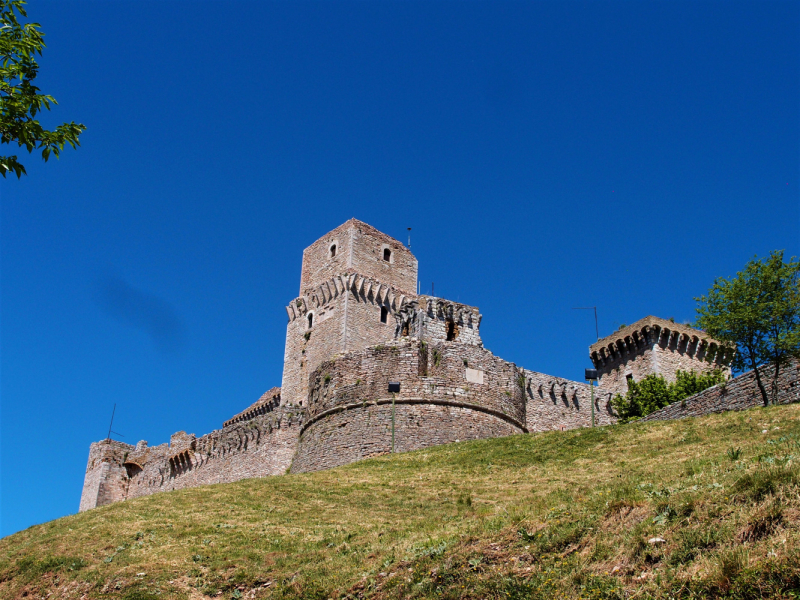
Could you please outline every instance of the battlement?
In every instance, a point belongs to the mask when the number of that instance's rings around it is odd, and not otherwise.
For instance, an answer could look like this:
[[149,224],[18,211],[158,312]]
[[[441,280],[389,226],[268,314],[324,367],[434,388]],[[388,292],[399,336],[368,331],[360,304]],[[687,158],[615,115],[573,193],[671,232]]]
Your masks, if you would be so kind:
[[479,329],[482,318],[478,308],[445,299],[423,295],[418,297],[418,304],[424,317],[421,321],[419,337],[424,340],[433,342],[444,341],[455,341],[465,344],[482,346]]
[[395,312],[416,296],[410,295],[393,286],[355,272],[346,272],[323,282],[314,289],[290,302],[286,309],[290,323],[301,317],[313,316],[308,327],[313,327],[314,310],[323,309],[333,301],[346,292],[351,292],[354,296]]
[[[427,343],[413,338],[406,338],[353,352],[322,363],[310,376],[308,404],[292,472],[303,472],[329,468],[391,451],[406,451],[449,442],[500,436],[525,432],[525,400],[520,371],[514,364],[500,359],[484,348],[452,342]],[[389,381],[399,383],[399,392],[388,393]]]
[[256,417],[270,412],[279,406],[281,401],[280,387],[274,387],[262,395],[258,400],[243,411],[223,423],[223,428],[228,427],[234,424],[251,420]]
[[[527,398],[526,415],[527,430],[532,431],[562,430],[591,426],[591,399],[593,394],[589,384],[558,377],[525,369],[521,369],[525,379],[525,390]],[[612,394],[606,390],[594,388],[595,424],[604,425],[614,423],[616,419],[611,403]]]
[[687,371],[706,372],[718,369],[730,373],[729,365],[733,355],[733,350],[725,346],[702,331],[682,324],[652,316],[648,316],[590,345],[590,358],[598,370],[600,387],[619,393],[627,392],[627,379],[638,381],[650,374],[660,374],[669,381],[675,381],[675,373],[679,370]]
[[673,381],[677,369],[703,371],[727,367],[732,356],[726,348],[699,330],[650,316],[591,345],[590,356],[601,375],[599,388],[526,369],[495,356],[483,346],[480,331],[482,316],[478,307],[417,293],[417,260],[401,242],[356,219],[349,220],[304,249],[300,295],[288,304],[282,387],[273,387],[253,403],[223,422],[223,428],[198,437],[179,430],[168,442],[150,448],[144,440],[134,446],[110,439],[91,444],[80,510],[158,492],[284,473],[325,469],[388,452],[412,450],[438,444],[522,433],[591,426],[593,413],[597,424],[615,423],[611,397],[626,390],[628,377],[636,380],[655,372]]

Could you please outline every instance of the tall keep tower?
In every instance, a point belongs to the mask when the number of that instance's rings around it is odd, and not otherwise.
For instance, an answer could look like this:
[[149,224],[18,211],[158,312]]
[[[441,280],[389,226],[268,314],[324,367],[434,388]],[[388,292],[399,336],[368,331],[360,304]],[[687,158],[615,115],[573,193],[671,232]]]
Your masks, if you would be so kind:
[[281,395],[283,404],[304,405],[308,394],[308,376],[320,363],[335,356],[382,343],[394,337],[398,314],[409,302],[416,301],[418,262],[412,253],[399,241],[356,219],[350,219],[309,246],[303,253],[300,293],[286,308],[288,317]]

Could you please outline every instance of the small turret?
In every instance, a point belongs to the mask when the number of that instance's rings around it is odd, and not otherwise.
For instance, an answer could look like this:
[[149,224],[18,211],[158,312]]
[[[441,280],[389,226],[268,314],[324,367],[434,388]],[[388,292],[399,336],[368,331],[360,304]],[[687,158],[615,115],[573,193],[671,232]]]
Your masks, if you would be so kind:
[[648,316],[590,345],[590,356],[599,376],[599,387],[614,393],[626,393],[628,379],[639,381],[651,374],[658,374],[670,382],[675,382],[677,370],[707,372],[719,369],[729,374],[733,351],[702,331],[689,326],[652,316]]

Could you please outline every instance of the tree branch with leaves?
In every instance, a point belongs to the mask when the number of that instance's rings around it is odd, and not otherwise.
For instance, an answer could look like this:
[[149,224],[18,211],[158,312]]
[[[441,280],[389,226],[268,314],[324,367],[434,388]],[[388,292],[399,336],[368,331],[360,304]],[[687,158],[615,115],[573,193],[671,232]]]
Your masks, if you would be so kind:
[[[40,94],[40,89],[33,84],[39,69],[36,59],[45,47],[44,36],[38,23],[21,23],[19,18],[27,18],[24,0],[0,0],[0,143],[23,147],[30,153],[36,150],[41,150],[43,160],[47,161],[51,155],[58,157],[67,144],[75,148],[79,145],[79,136],[87,128],[82,124],[64,123],[51,130],[46,130],[36,118],[39,113],[58,103],[51,95]],[[0,174],[5,178],[7,173],[12,172],[19,178],[26,173],[25,167],[20,163],[16,155],[0,156]]]
[[[696,324],[716,339],[737,349],[732,365],[736,371],[753,370],[764,405],[777,402],[780,371],[793,359],[800,358],[800,262],[795,256],[785,263],[783,251],[774,251],[763,260],[755,257],[736,276],[729,279],[717,278],[707,295],[695,299],[698,303]],[[768,391],[764,378],[770,376]]]

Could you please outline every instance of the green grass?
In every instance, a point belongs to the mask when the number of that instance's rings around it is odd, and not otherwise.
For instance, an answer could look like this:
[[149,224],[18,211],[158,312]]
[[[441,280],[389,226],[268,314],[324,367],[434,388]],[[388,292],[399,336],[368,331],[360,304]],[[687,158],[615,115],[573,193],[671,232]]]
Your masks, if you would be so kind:
[[268,478],[153,495],[45,523],[0,540],[0,598],[42,597],[147,600],[170,598],[649,598],[800,598],[800,406],[767,408],[679,421],[644,423],[462,443],[375,459],[324,472]]

